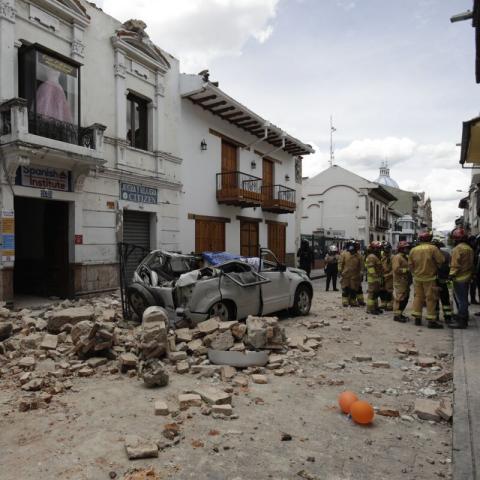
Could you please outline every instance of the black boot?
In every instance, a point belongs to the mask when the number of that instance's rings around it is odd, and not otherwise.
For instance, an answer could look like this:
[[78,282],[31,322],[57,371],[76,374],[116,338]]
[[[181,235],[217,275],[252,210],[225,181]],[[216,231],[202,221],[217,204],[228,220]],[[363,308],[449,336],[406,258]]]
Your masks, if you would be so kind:
[[466,318],[462,316],[462,317],[457,315],[455,318],[448,326],[453,329],[466,329],[467,327],[468,322]]
[[427,328],[434,329],[442,329],[444,328],[443,324],[437,321],[430,321],[432,322],[428,322]]
[[421,326],[422,324],[422,319],[418,317],[415,317],[415,326]]
[[406,318],[401,315],[395,315],[393,319],[394,321],[402,323],[406,323]]

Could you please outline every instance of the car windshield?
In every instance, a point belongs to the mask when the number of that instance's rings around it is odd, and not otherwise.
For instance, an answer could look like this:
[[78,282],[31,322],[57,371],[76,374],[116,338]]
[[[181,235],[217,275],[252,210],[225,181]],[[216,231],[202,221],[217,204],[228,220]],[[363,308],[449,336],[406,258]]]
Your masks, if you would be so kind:
[[195,267],[193,258],[177,256],[168,258],[168,262],[170,263],[171,271],[175,273],[181,273],[179,274],[185,273],[191,270]]
[[190,271],[196,268],[194,256],[182,255],[174,255],[160,251],[156,252],[153,252],[145,259],[144,264],[151,270],[155,272],[163,278],[171,279],[176,278],[182,274]]

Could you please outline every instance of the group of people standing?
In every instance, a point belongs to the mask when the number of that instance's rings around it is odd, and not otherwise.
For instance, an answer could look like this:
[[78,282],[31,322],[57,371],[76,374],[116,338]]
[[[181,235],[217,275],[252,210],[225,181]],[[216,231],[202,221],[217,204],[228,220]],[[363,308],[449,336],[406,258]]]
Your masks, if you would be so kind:
[[[412,284],[414,295],[411,314],[417,326],[422,325],[423,310],[426,310],[425,318],[428,328],[443,328],[444,324],[440,320],[440,311],[443,311],[444,323],[451,328],[468,328],[468,296],[472,280],[475,281],[475,254],[468,242],[468,236],[463,228],[457,228],[450,234],[455,248],[450,252],[440,240],[435,240],[430,232],[420,232],[416,246],[404,241],[399,242],[396,253],[392,253],[392,247],[389,242],[372,241],[368,247],[366,253],[362,256],[360,242],[353,240],[347,242],[343,251],[339,253],[336,246],[331,246],[325,258],[326,290],[328,291],[331,283],[336,292],[337,273],[341,277],[342,299],[342,306],[365,306],[362,283],[366,272],[368,288],[366,307],[368,314],[379,315],[385,311],[393,311],[393,321],[404,323],[410,320],[404,313],[408,303]],[[451,300],[451,289],[457,309],[457,314],[453,316]]]

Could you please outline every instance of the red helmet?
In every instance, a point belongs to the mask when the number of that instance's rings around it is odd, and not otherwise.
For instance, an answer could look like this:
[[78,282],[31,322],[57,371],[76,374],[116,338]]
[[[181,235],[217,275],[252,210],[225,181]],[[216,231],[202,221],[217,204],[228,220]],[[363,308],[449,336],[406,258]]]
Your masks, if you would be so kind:
[[382,243],[379,241],[372,241],[369,246],[369,249],[372,251],[381,251],[382,247]]
[[398,243],[397,250],[400,252],[406,252],[410,247],[410,246],[409,242],[405,241],[401,241]]
[[424,231],[419,234],[418,238],[420,242],[431,242],[433,235],[432,233],[428,231]]
[[457,242],[459,242],[463,241],[467,239],[467,235],[465,231],[462,227],[460,227],[455,229],[454,229],[451,235],[452,239]]

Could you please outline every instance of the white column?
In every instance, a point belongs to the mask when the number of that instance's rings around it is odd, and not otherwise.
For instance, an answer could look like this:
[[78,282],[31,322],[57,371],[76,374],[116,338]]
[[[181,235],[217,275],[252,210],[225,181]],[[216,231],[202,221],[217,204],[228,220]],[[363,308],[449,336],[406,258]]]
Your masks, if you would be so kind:
[[14,0],[0,0],[0,101],[15,97],[15,78],[14,71],[16,63],[15,56],[17,51],[15,47],[15,20],[16,12]]

